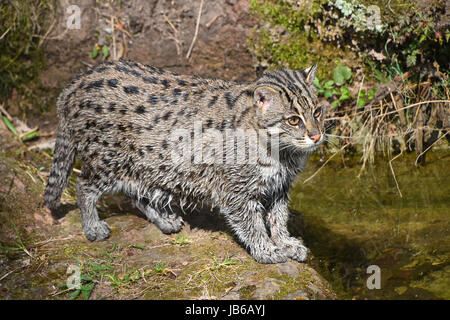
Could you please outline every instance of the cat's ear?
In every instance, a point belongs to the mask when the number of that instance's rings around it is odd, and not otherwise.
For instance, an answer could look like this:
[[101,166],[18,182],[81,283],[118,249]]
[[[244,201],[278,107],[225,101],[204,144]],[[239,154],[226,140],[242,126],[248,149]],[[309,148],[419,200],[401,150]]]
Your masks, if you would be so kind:
[[275,97],[278,93],[278,91],[266,85],[263,85],[259,86],[254,90],[253,97],[254,102],[259,109],[264,110],[270,108],[273,104],[275,100]]
[[315,63],[310,67],[308,68],[303,70],[303,72],[306,82],[311,85],[314,83],[315,76],[317,68],[317,64]]

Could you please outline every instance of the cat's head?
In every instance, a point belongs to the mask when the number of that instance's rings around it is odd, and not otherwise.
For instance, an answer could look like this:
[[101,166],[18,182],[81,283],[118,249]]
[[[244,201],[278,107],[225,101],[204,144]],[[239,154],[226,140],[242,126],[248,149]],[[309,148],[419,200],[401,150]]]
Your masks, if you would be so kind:
[[285,70],[283,69],[267,72],[261,76],[256,83],[253,95],[253,101],[256,106],[259,123],[270,132],[278,132],[280,143],[280,150],[285,149],[293,149],[299,151],[310,152],[315,150],[324,140],[323,113],[322,107],[318,103],[313,82],[316,70],[316,64],[304,70]]

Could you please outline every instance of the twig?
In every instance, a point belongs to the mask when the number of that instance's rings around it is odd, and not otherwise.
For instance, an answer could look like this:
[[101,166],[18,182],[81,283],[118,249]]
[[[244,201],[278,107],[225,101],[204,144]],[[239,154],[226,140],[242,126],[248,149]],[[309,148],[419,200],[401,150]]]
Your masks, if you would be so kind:
[[68,236],[70,237],[62,238],[55,238],[57,239],[50,238],[50,239],[38,242],[37,242],[34,244],[33,244],[32,248],[36,248],[42,246],[43,246],[51,242],[62,241],[73,239],[76,236]]
[[218,14],[215,16],[207,23],[206,24],[205,26],[209,29],[214,22],[220,17],[222,16],[222,14]]
[[[407,109],[421,104],[432,103],[450,103],[450,100],[432,100],[430,101],[424,101],[413,104],[397,109],[397,110],[386,113],[384,115],[387,115],[395,113],[401,110]],[[359,114],[363,114],[368,112],[369,111],[367,110],[363,110],[355,113],[354,114],[346,115],[345,116],[349,117],[353,117]],[[332,117],[324,119],[324,121],[340,120],[344,117],[338,116],[336,117]],[[380,108],[373,108],[371,107],[370,111],[375,110]],[[382,116],[382,115],[381,115],[374,117],[376,118]]]
[[449,132],[448,130],[445,134],[444,134],[439,138],[435,141],[428,147],[422,152],[418,155],[415,161],[415,165],[416,167],[418,163],[418,159],[424,154],[437,142],[446,136]]
[[406,109],[420,105],[424,104],[433,103],[450,103],[450,100],[432,100],[428,101],[424,101],[412,104],[398,109],[399,110],[391,111],[381,115],[378,115],[374,118],[378,118],[378,117],[387,115],[395,113],[399,111],[400,110]]
[[8,32],[10,31],[11,27],[10,27],[0,36],[0,40],[4,39],[2,38],[5,37]]
[[26,265],[22,266],[12,270],[1,277],[0,280],[1,281],[14,272],[21,269],[26,267]]
[[111,15],[110,20],[111,30],[112,36],[112,40],[113,56],[113,60],[117,60],[116,47],[115,30],[114,17],[115,16]]
[[345,145],[339,150],[326,160],[324,164],[312,175],[310,177],[303,181],[303,183],[305,183],[312,179],[313,177],[317,175],[320,170],[334,157],[349,145],[348,143]]
[[176,35],[177,33],[178,35],[178,31],[173,24],[166,15],[164,12],[163,15],[166,21],[172,29]]
[[163,15],[166,21],[169,25],[173,31],[173,35],[174,34],[170,39],[174,40],[177,51],[178,56],[181,56],[182,54],[181,43],[178,37],[178,31],[173,24],[169,19],[163,11]]
[[400,197],[402,198],[402,194],[397,181],[394,170],[392,164],[392,162],[400,156],[402,155],[403,151],[402,149],[400,154],[399,154],[389,161],[389,163],[390,169],[394,179],[396,186],[397,189]]
[[6,116],[8,120],[12,122],[13,120],[11,116],[9,114],[4,108],[3,105],[0,105],[0,113],[2,113]]
[[38,44],[38,48],[40,47],[47,38],[50,33],[55,25],[56,21],[56,18],[54,18],[52,23],[50,27],[48,29],[43,37],[39,37],[41,38]]
[[200,7],[197,19],[195,31],[194,36],[188,51],[186,57],[186,59],[189,59],[190,56],[195,42],[197,37],[200,23],[200,21],[202,10],[204,0],[201,0]]

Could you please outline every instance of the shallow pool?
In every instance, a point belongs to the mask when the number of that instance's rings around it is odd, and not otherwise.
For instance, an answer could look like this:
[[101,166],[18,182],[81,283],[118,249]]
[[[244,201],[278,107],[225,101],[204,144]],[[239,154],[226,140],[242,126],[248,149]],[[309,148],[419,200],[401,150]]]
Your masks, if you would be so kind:
[[[316,172],[322,165],[318,157],[313,157],[309,163],[307,169],[300,177],[291,192],[291,208],[301,213],[305,227],[304,239],[315,257],[313,262],[326,278],[330,281],[340,298],[355,299],[450,299],[450,153],[444,152],[427,155],[427,164],[423,167],[414,165],[415,155],[403,155],[391,163],[397,183],[387,160],[379,159],[359,176],[361,167],[357,158],[346,157],[330,161],[307,183],[302,182]],[[367,273],[367,268],[371,265],[378,266],[380,271],[380,289],[369,289],[367,284],[369,276],[369,286],[376,283],[372,273]]]

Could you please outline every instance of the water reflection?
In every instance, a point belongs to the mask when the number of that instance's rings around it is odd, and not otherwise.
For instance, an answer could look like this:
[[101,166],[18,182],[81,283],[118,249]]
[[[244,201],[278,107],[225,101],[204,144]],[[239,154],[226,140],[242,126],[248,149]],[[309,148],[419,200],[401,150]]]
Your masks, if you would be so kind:
[[[448,153],[429,154],[426,167],[414,167],[415,155],[399,157],[393,164],[394,173],[403,197],[400,197],[388,162],[384,160],[378,161],[357,178],[360,168],[355,158],[329,162],[310,182],[302,183],[322,165],[316,158],[311,160],[306,172],[299,178],[291,193],[291,208],[302,213],[305,226],[305,240],[315,257],[315,263],[338,292],[342,298],[375,299],[450,299],[450,238],[449,234],[450,220],[449,216],[450,208],[450,157]],[[369,265],[378,265],[381,269],[381,290],[367,290],[366,280],[370,275],[365,272]]]

